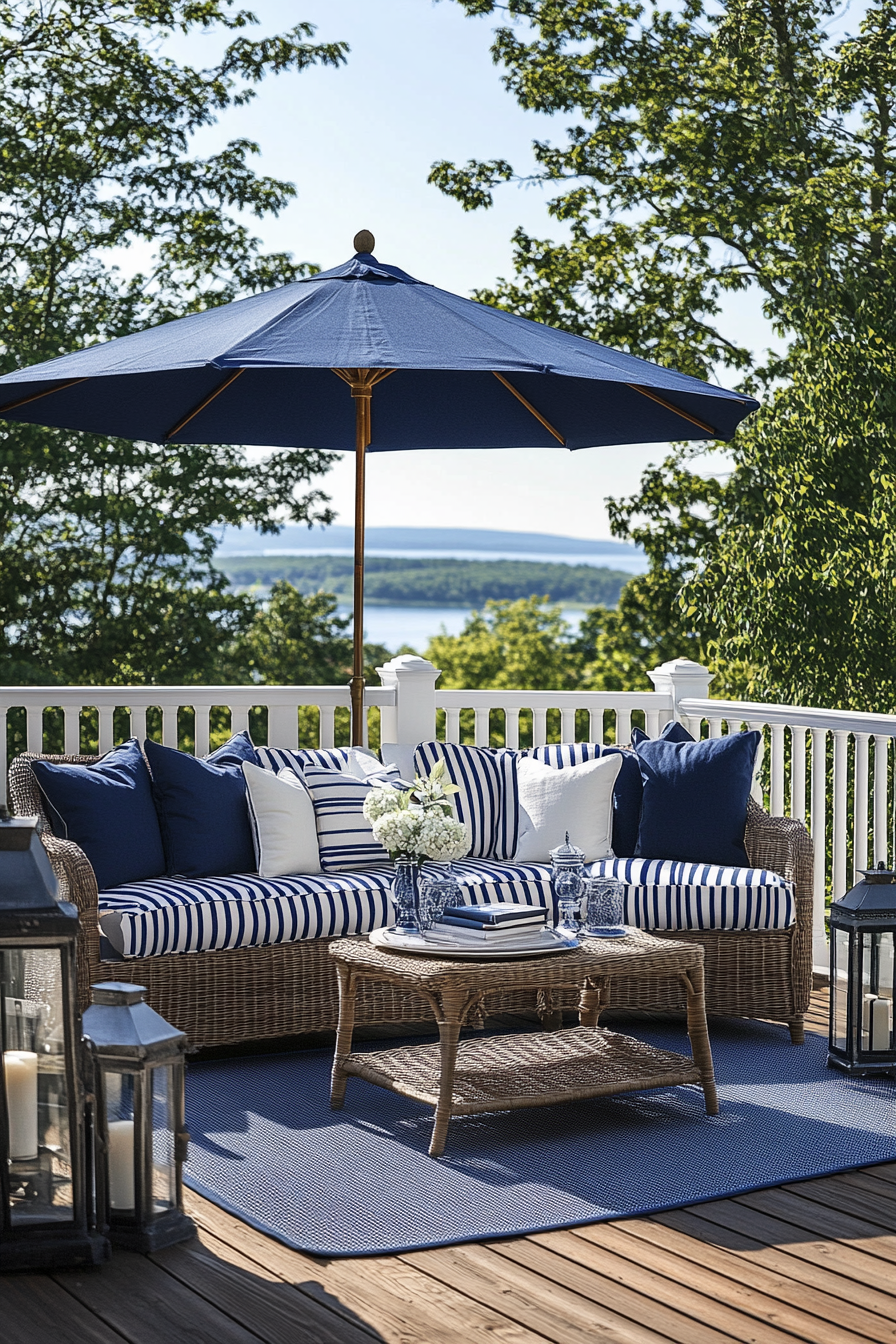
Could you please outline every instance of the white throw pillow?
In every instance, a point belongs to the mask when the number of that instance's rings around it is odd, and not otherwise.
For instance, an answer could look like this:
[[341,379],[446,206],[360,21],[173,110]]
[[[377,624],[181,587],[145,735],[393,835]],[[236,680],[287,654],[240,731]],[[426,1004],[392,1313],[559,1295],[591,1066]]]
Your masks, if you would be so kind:
[[291,874],[319,874],[321,869],[314,807],[306,786],[293,770],[285,768],[277,774],[245,761],[243,767],[258,870],[260,877],[269,878]]
[[396,743],[381,743],[380,752],[383,764],[387,767],[395,765],[398,771],[399,776],[403,781],[413,782],[416,773],[414,761],[416,744]]
[[520,757],[518,765],[519,811],[519,835],[515,862],[550,862],[550,850],[563,844],[568,831],[571,843],[584,850],[586,863],[612,856],[613,788],[622,764],[621,754],[614,753],[578,765],[557,769],[528,757]]

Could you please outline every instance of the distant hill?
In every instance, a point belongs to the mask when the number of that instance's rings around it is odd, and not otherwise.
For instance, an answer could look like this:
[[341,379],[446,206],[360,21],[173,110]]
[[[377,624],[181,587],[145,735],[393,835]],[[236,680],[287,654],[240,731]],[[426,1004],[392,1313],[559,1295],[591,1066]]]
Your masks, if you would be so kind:
[[[615,555],[630,561],[642,555],[638,548],[619,541],[586,539],[550,534],[481,529],[454,528],[370,527],[366,531],[366,550],[391,553],[416,551],[525,553],[609,557]],[[353,545],[353,528],[342,526],[309,529],[298,525],[286,525],[277,536],[264,536],[251,529],[226,529],[218,548],[218,556],[257,554],[273,551],[350,550]]]
[[[368,556],[365,574],[365,601],[371,605],[481,608],[488,599],[514,600],[536,594],[561,603],[590,606],[598,603],[615,606],[623,585],[632,575],[590,564],[546,563],[500,560],[469,561],[455,559]],[[218,556],[216,562],[235,587],[269,589],[276,580],[287,580],[304,594],[325,590],[345,601],[352,599],[353,565],[351,556]]]

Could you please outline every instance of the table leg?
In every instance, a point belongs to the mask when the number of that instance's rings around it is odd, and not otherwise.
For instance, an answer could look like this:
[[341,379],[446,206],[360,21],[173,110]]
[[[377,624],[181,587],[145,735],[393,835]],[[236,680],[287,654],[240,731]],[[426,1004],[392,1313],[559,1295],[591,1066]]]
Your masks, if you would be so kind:
[[719,1105],[705,1011],[704,972],[702,964],[679,976],[687,993],[687,1024],[693,1058],[699,1072],[704,1092],[706,1114],[719,1115]]
[[355,1002],[356,982],[350,967],[337,961],[336,967],[339,984],[339,1014],[337,1035],[331,1079],[330,1109],[341,1109],[344,1101],[347,1079],[344,1063],[351,1053],[351,1049],[355,1012]]
[[444,1152],[449,1121],[452,1113],[453,1089],[460,1030],[469,1005],[469,996],[462,991],[442,993],[440,1000],[440,1009],[437,1015],[440,1037],[440,1078],[439,1099],[435,1112],[433,1129],[429,1151],[430,1157],[440,1157]]
[[597,1027],[600,1015],[606,1004],[606,997],[607,981],[601,977],[587,977],[582,984],[579,1005],[579,1019],[580,1025],[593,1028]]
[[563,1023],[562,1009],[555,1008],[553,993],[550,987],[537,991],[537,1013],[543,1030],[552,1031],[561,1030]]

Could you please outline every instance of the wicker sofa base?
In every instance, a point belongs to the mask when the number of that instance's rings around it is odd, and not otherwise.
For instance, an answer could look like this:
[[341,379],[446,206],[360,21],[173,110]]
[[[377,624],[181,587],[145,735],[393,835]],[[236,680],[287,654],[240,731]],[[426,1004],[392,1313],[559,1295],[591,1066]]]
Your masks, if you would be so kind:
[[[322,939],[272,946],[98,963],[83,982],[110,979],[145,984],[152,1006],[187,1035],[193,1047],[222,1045],[335,1029],[338,1021],[338,983],[328,949],[333,939]],[[789,1024],[794,1041],[802,1039],[802,1005],[795,1002],[792,991],[793,932],[675,933],[666,935],[679,941],[696,941],[704,946],[708,1014],[767,1018]],[[385,984],[363,982],[358,991],[357,1024],[416,1023],[433,1016],[425,999]],[[618,979],[613,982],[612,1007],[680,1011],[686,1007],[678,979]],[[489,1012],[525,1012],[540,1009],[533,992],[497,990],[488,1003]],[[557,1009],[577,1007],[575,992],[569,990],[552,1005]]]

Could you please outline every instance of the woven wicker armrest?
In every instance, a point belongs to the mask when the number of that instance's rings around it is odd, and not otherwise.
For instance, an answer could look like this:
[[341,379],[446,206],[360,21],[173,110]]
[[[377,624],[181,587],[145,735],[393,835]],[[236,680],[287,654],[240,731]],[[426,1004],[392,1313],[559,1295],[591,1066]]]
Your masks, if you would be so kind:
[[40,820],[41,838],[55,873],[62,887],[61,895],[75,904],[83,916],[87,915],[96,925],[98,904],[98,892],[96,878],[89,860],[77,844],[54,834],[45,808],[44,801],[31,764],[32,760],[45,760],[59,764],[93,763],[100,757],[84,756],[40,755],[26,752],[13,760],[9,773],[9,787],[13,813],[20,816],[37,816]]
[[771,816],[751,799],[748,805],[745,845],[751,865],[775,871],[793,884],[795,904],[795,924],[792,943],[792,969],[794,993],[801,1011],[807,1006],[813,982],[813,844],[805,825],[800,821],[790,818]]

